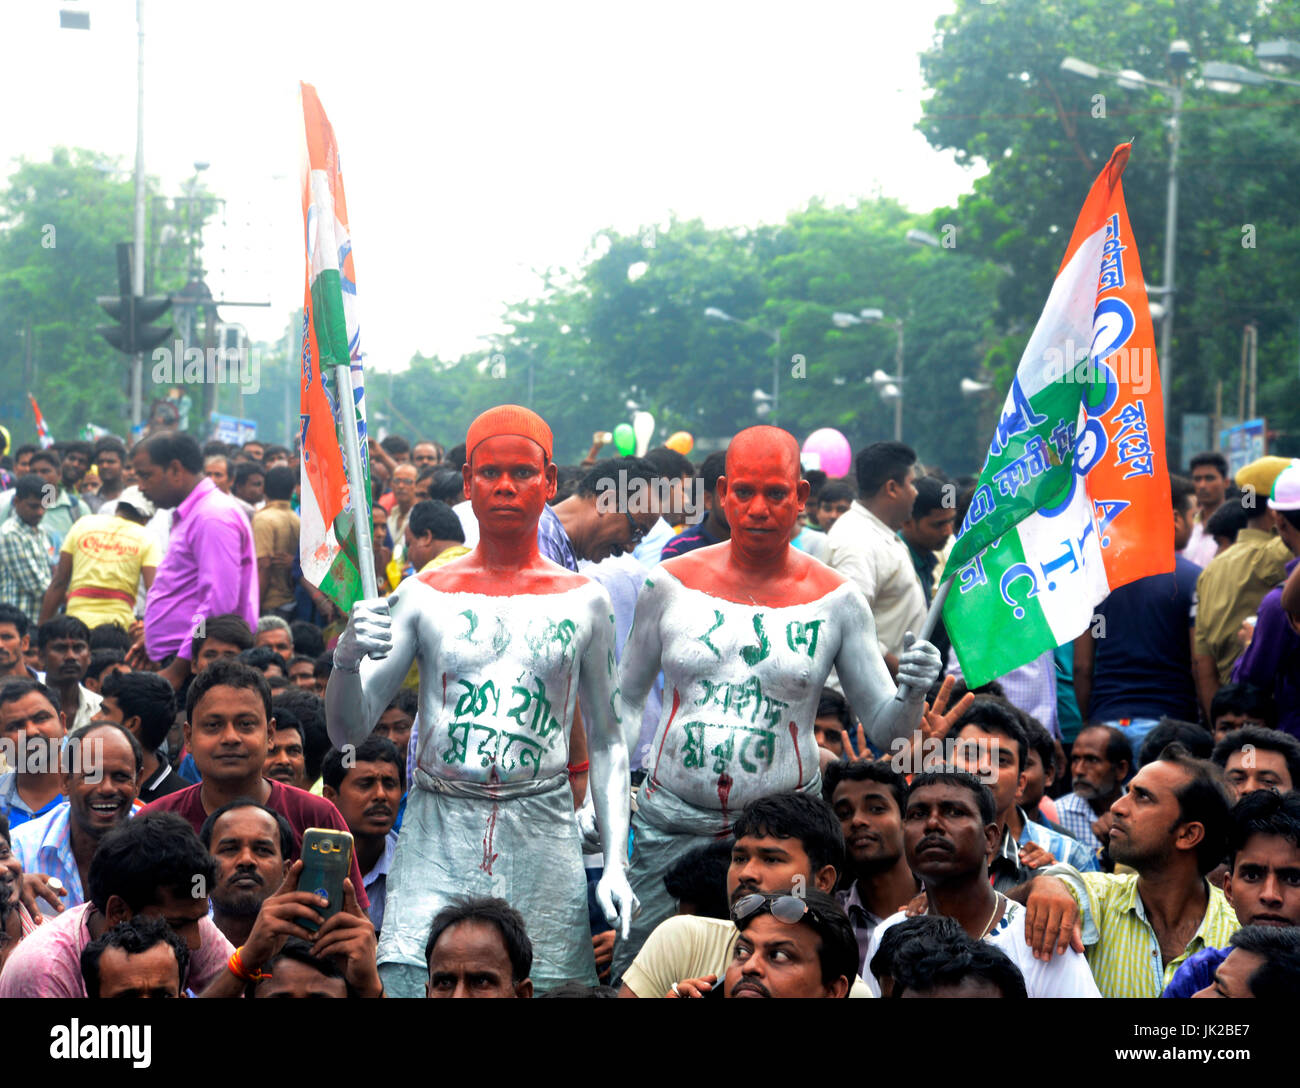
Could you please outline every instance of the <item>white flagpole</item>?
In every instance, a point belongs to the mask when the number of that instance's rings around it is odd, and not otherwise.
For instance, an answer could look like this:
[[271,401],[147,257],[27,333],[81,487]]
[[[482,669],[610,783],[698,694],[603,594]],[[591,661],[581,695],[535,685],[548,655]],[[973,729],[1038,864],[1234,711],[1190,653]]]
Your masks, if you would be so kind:
[[356,413],[355,400],[351,376],[351,360],[335,365],[335,376],[340,408],[346,422],[343,427],[345,467],[352,501],[355,538],[364,599],[370,600],[378,597],[372,535],[373,529],[369,495],[365,490],[365,477],[363,472],[359,439],[355,418]]
[[[920,631],[916,637],[922,640],[928,640],[936,627],[942,612],[946,600],[952,585],[954,576],[950,576],[940,584],[936,592]],[[900,684],[897,689],[895,697],[896,701],[904,701],[909,690],[908,684]]]

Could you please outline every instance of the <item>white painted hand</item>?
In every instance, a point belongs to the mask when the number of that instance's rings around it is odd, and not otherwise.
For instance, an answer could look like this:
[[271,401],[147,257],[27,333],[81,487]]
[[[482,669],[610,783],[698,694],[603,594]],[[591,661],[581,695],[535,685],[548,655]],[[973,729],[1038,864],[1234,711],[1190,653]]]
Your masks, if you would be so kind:
[[909,631],[904,638],[904,649],[899,658],[897,681],[900,686],[906,685],[912,696],[923,698],[939,675],[942,664],[941,657],[937,648],[927,641],[916,639]]
[[606,868],[597,885],[596,895],[607,922],[618,929],[623,939],[628,937],[632,920],[640,911],[640,906],[628,882],[622,866],[615,869]]
[[334,664],[344,670],[355,671],[363,657],[378,659],[385,658],[392,648],[392,621],[390,613],[391,598],[386,597],[360,601],[353,606],[347,625],[334,650]]

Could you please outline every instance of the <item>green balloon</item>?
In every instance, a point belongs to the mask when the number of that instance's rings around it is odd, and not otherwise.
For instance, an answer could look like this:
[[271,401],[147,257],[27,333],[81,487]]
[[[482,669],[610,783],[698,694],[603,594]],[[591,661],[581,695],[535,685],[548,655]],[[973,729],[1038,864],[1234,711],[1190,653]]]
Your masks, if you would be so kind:
[[616,449],[621,456],[628,456],[634,452],[636,443],[635,436],[632,426],[628,423],[620,423],[613,429],[613,440]]

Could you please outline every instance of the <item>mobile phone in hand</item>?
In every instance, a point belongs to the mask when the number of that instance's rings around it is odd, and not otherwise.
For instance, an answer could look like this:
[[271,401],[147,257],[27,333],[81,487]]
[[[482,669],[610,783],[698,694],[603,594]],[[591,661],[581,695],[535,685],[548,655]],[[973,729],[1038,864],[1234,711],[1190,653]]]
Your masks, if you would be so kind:
[[[299,890],[309,892],[327,899],[328,905],[317,910],[326,920],[342,910],[344,902],[343,882],[350,872],[354,839],[349,832],[332,829],[310,828],[304,832],[301,854],[303,865],[298,884]],[[303,918],[299,924],[314,933],[318,928],[314,921]]]

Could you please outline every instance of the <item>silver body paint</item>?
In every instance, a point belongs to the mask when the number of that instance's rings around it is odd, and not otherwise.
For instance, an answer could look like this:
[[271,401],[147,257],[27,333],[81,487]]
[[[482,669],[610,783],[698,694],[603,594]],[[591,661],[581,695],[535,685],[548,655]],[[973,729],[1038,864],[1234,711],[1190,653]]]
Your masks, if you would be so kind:
[[402,583],[390,599],[357,603],[339,645],[325,698],[328,731],[334,746],[359,745],[370,733],[414,662],[420,667],[420,726],[412,793],[389,884],[379,962],[422,964],[423,946],[434,913],[455,894],[488,894],[503,897],[523,913],[535,946],[537,978],[560,980],[591,975],[591,944],[586,919],[586,884],[567,773],[570,731],[579,694],[586,708],[591,790],[603,837],[606,870],[597,894],[612,924],[618,918],[617,903],[629,924],[632,898],[625,876],[629,789],[627,753],[615,709],[613,609],[603,588],[588,580],[561,593],[505,596],[441,592],[414,577]]
[[874,744],[887,746],[894,737],[909,735],[920,723],[924,691],[903,702],[894,702],[895,686],[878,651],[871,612],[861,592],[848,582],[807,603],[777,608],[736,603],[687,587],[663,567],[653,571],[641,596],[620,669],[624,721],[639,721],[639,704],[660,666],[664,673],[663,711],[645,763],[648,775],[643,792],[650,797],[661,787],[691,806],[731,816],[751,800],[780,790],[809,789],[819,776],[819,757],[813,727],[818,702],[830,669],[836,666],[854,712],[862,719]]

